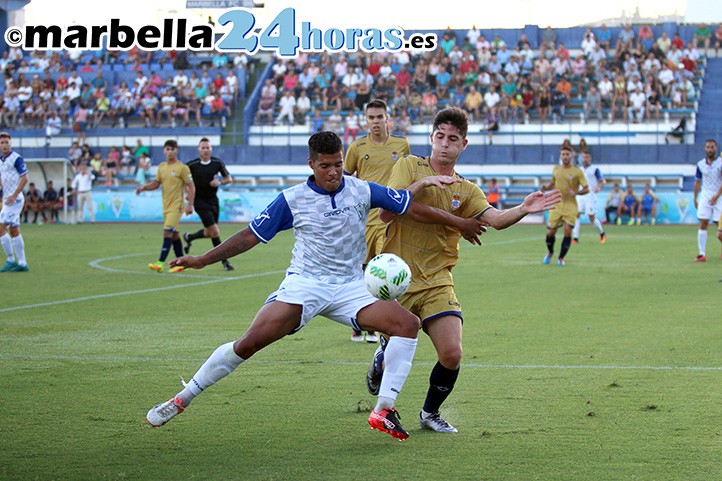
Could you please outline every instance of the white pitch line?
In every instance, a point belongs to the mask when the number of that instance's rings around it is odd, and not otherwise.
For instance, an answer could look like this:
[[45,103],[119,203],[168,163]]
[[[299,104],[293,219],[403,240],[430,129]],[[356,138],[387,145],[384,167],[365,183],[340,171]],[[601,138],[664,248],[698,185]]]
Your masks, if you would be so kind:
[[[722,371],[722,366],[715,367],[697,366],[654,366],[604,365],[534,365],[512,364],[491,364],[469,363],[462,366],[466,368],[501,369],[532,370],[639,370],[666,371]],[[51,360],[73,360],[86,362],[90,361],[107,362],[161,362],[165,363],[184,362],[202,362],[206,359],[194,358],[169,358],[147,357],[99,356],[40,355],[17,355],[0,353],[0,359]],[[330,365],[354,365],[367,366],[368,362],[347,361],[301,360],[257,360],[251,359],[245,362],[271,364],[307,364]],[[433,366],[434,362],[414,362],[418,366]]]
[[[152,255],[154,253],[135,253],[133,254],[126,254],[118,256],[109,257],[93,260],[88,263],[89,266],[98,269],[108,272],[115,273],[133,274],[138,275],[163,276],[178,277],[178,275],[170,273],[160,274],[156,272],[117,269],[101,266],[100,263],[105,261],[122,259],[132,257],[136,257]],[[223,279],[226,277],[200,275],[194,274],[194,278],[219,279]]]
[[240,276],[219,278],[198,282],[138,290],[102,294],[55,301],[18,306],[0,309],[0,313],[28,309],[58,305],[107,298],[148,293],[182,288],[199,286],[217,283],[244,279],[284,273],[285,269],[278,271],[269,271],[261,273],[251,274]]

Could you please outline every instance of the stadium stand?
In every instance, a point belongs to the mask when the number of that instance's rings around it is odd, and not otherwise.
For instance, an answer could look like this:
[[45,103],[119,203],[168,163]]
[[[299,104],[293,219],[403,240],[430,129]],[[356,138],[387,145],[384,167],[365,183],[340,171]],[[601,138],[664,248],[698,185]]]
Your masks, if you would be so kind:
[[[276,61],[269,55],[224,57],[170,52],[68,52],[30,53],[9,49],[0,61],[6,79],[1,85],[0,127],[12,129],[16,146],[27,158],[64,158],[76,136],[73,112],[81,100],[67,96],[68,83],[82,83],[79,98],[93,105],[86,132],[90,150],[106,158],[111,147],[134,146],[138,138],[149,147],[151,159],[161,159],[161,146],[168,137],[179,140],[181,159],[193,158],[199,137],[210,137],[216,154],[233,168],[239,187],[276,188],[303,177],[295,167],[306,155],[305,143],[312,127],[311,114],[319,110],[324,127],[341,131],[344,116],[360,109],[369,97],[384,97],[394,110],[394,130],[407,136],[415,154],[427,154],[430,113],[422,109],[425,93],[433,92],[438,108],[458,104],[475,114],[469,134],[470,146],[460,160],[482,184],[492,171],[512,196],[533,186],[557,159],[557,146],[566,138],[576,145],[584,137],[598,164],[610,166],[609,174],[625,179],[673,168],[650,181],[663,185],[669,174],[672,186],[688,187],[688,167],[699,158],[704,137],[719,137],[722,118],[716,100],[722,92],[722,60],[705,56],[689,44],[696,26],[667,23],[651,26],[654,38],[678,33],[684,44],[672,57],[648,44],[617,49],[615,44],[624,27],[609,27],[612,45],[603,55],[588,42],[589,31],[582,27],[555,30],[555,46],[546,45],[546,30],[537,26],[483,30],[475,45],[465,40],[467,31],[436,31],[449,53],[441,49],[424,55],[302,54],[291,61]],[[636,123],[627,118],[629,97],[636,73],[646,96],[659,92],[659,117],[653,108]],[[466,95],[471,84],[484,97],[495,83],[500,96],[494,105],[501,121],[492,143],[483,126],[491,98],[475,110]],[[623,77],[607,98],[602,95],[599,121],[587,98],[590,84],[599,85],[606,71],[613,82],[615,70]],[[271,123],[256,117],[266,78],[274,85]],[[545,89],[565,91],[563,114],[550,103],[545,112],[538,95]],[[280,114],[279,100],[288,89],[297,103],[280,125],[273,125]],[[61,121],[59,132],[48,133],[48,112],[59,109]],[[672,85],[667,91],[659,78],[663,63],[671,66]],[[133,174],[117,176],[111,188],[134,184]],[[686,130],[667,136],[683,119]],[[304,90],[308,95],[308,107],[298,102]],[[213,99],[225,96],[226,103],[213,107]],[[491,50],[505,61],[496,65]],[[11,109],[22,98],[13,117]],[[635,25],[632,30],[639,33],[643,26]],[[632,173],[623,169],[638,165]]]

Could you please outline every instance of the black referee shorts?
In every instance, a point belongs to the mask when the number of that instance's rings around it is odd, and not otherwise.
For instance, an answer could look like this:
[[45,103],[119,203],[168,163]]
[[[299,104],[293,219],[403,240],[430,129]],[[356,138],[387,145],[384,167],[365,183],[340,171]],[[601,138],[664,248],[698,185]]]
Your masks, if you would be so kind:
[[209,227],[218,223],[219,215],[219,204],[217,200],[199,200],[194,203],[194,207],[201,219],[205,228]]

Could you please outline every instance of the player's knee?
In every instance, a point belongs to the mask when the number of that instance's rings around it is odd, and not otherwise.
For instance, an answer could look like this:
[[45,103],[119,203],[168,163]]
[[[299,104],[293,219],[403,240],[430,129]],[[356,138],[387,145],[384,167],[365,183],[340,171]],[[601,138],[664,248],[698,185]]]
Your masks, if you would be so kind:
[[449,369],[454,369],[460,365],[462,357],[462,348],[460,344],[456,346],[452,346],[443,349],[438,353],[439,361],[443,366]]
[[391,336],[397,336],[411,338],[416,338],[421,325],[419,317],[410,312],[405,310],[404,314],[399,316],[393,328],[387,333]]

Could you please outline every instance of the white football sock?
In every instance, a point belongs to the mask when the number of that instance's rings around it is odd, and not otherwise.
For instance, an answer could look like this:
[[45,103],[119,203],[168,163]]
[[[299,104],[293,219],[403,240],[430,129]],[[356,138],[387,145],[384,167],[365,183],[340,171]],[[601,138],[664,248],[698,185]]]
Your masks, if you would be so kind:
[[395,401],[397,396],[400,392],[410,371],[417,344],[417,339],[394,336],[390,338],[385,350],[384,361],[385,367],[380,387],[378,401],[374,411],[378,412],[384,409],[393,407]]
[[578,218],[573,228],[572,236],[574,239],[578,239],[579,237],[581,222]]
[[15,262],[15,256],[12,247],[12,241],[10,236],[7,232],[4,236],[0,237],[0,243],[2,247],[6,254],[8,262]]
[[27,263],[25,255],[24,241],[22,235],[19,234],[18,236],[12,238],[12,245],[16,255],[18,264],[21,265],[26,265]]
[[235,370],[244,360],[235,354],[233,347],[235,341],[231,341],[218,347],[205,362],[177,396],[182,402],[184,406],[188,406],[192,400],[207,388],[211,386]]
[[699,254],[705,256],[706,254],[707,232],[707,230],[700,230],[702,229],[698,230],[698,240]]
[[596,217],[593,223],[594,225],[597,229],[600,234],[604,233],[603,227],[601,221],[597,218]]

